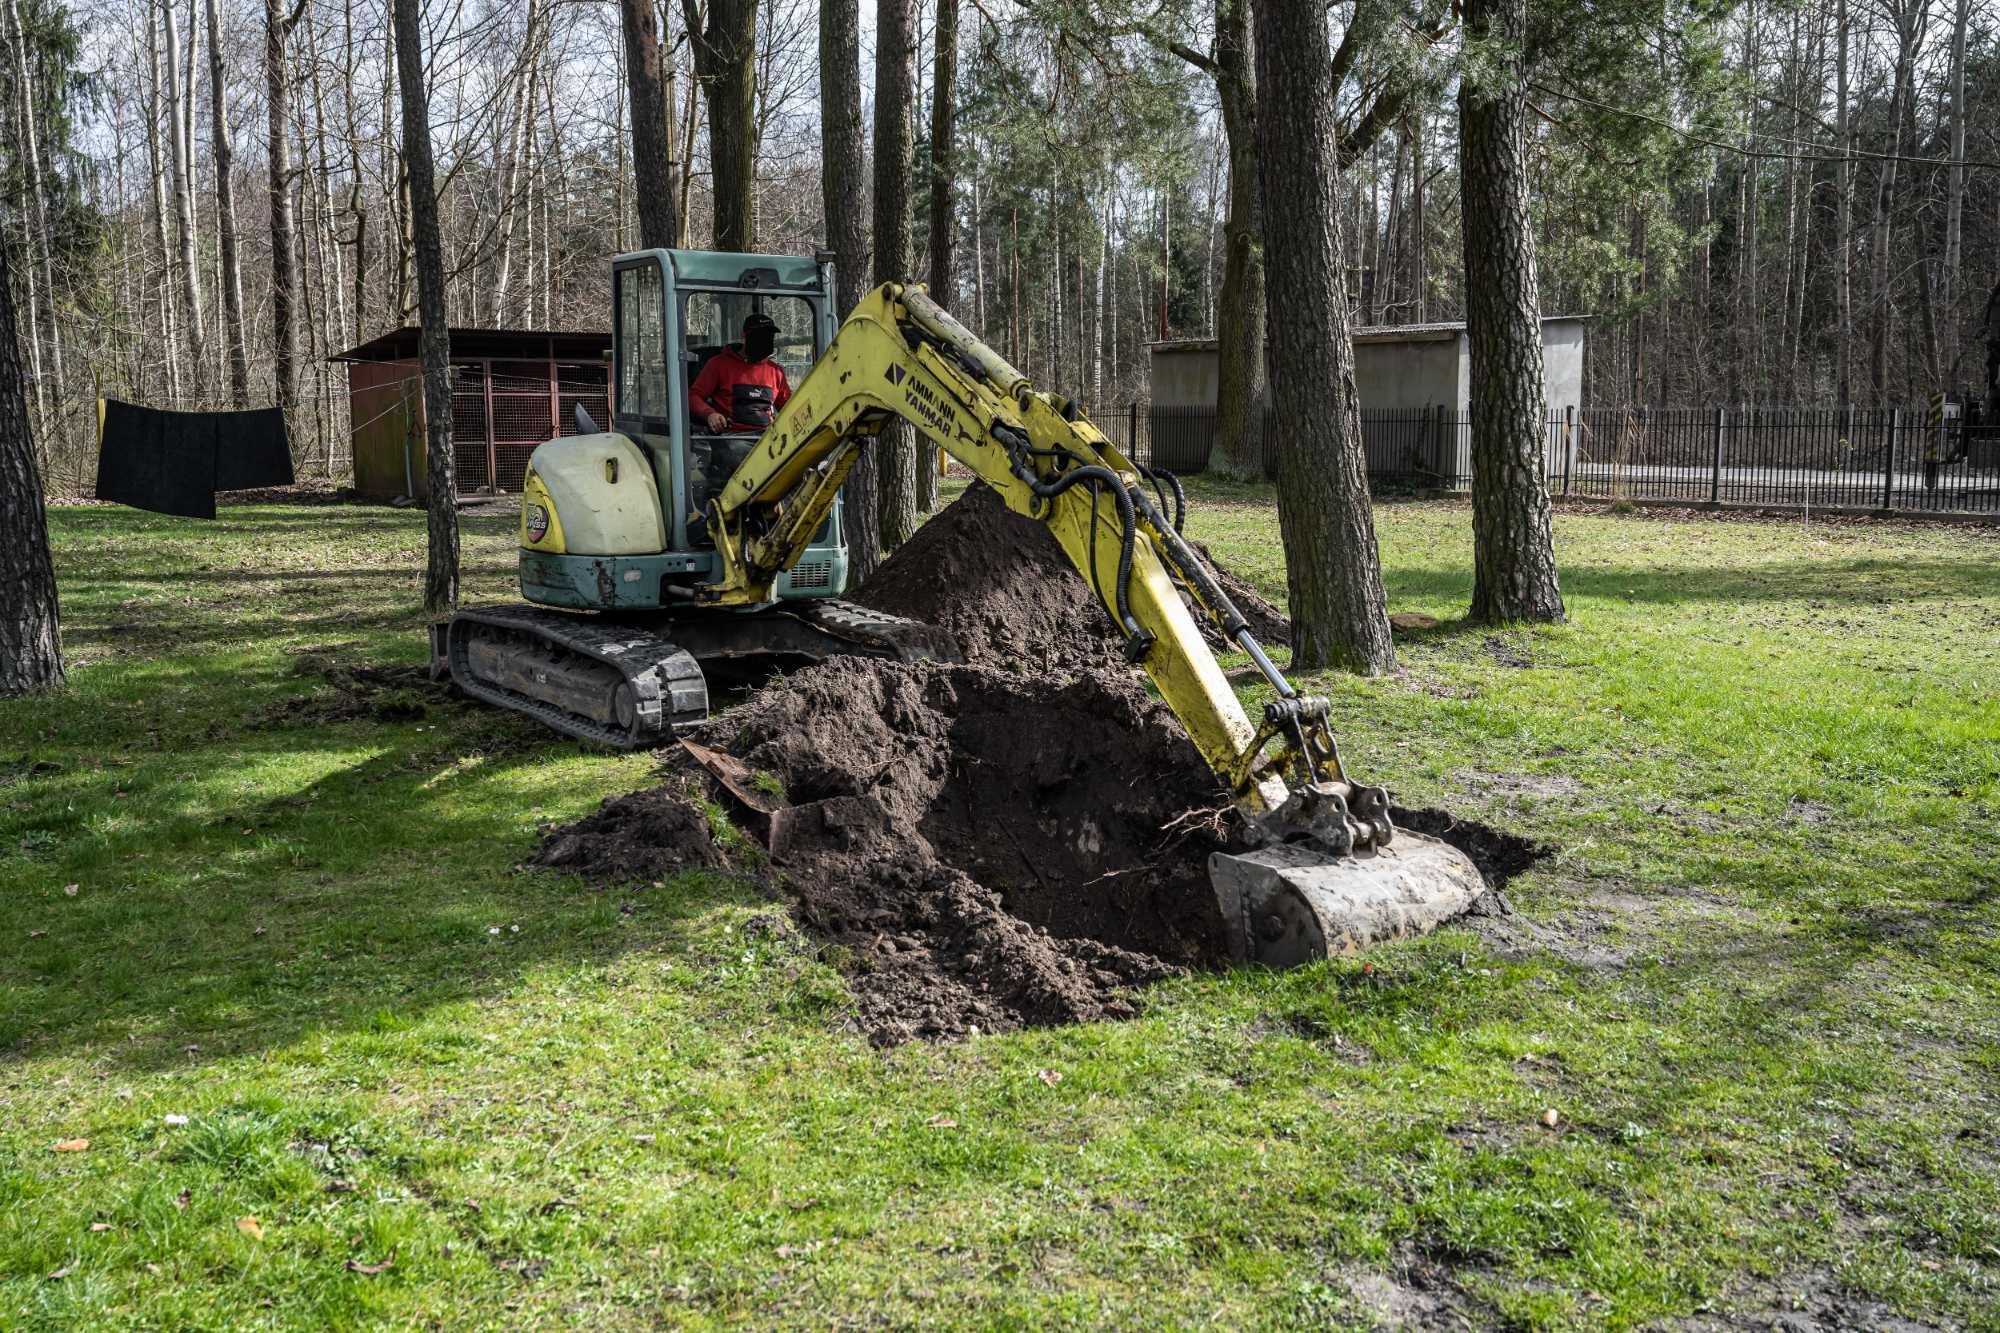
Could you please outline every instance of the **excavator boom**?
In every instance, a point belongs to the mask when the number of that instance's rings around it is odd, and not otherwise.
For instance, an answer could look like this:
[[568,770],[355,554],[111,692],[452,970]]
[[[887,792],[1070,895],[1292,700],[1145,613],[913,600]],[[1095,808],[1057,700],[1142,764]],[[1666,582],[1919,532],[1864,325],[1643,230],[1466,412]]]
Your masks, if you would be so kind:
[[[1386,791],[1348,778],[1330,727],[1326,700],[1299,694],[1269,659],[1209,569],[1166,513],[1171,483],[1129,460],[1068,401],[1036,387],[916,287],[885,283],[863,299],[756,445],[709,504],[708,523],[719,559],[719,575],[696,589],[697,600],[716,606],[752,606],[772,601],[775,581],[801,554],[824,521],[860,451],[892,420],[902,419],[996,490],[1012,510],[1045,523],[1125,636],[1128,660],[1143,666],[1245,816],[1250,851],[1216,854],[1210,871],[1239,956],[1282,965],[1425,930],[1468,906],[1483,885],[1470,861],[1443,842],[1393,830]],[[1260,719],[1251,721],[1198,630],[1193,615],[1205,615],[1251,659],[1273,691]]]

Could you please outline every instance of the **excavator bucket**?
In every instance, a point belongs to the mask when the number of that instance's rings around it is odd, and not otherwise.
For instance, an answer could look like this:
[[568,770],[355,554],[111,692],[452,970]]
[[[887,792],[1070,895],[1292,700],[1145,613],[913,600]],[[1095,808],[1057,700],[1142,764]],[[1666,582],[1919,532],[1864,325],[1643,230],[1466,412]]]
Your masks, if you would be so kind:
[[1479,871],[1463,853],[1438,839],[1398,830],[1390,842],[1336,858],[1309,844],[1278,842],[1248,851],[1212,853],[1208,867],[1237,960],[1285,969],[1329,956],[1350,955],[1378,943],[1423,934],[1469,909],[1485,887]]

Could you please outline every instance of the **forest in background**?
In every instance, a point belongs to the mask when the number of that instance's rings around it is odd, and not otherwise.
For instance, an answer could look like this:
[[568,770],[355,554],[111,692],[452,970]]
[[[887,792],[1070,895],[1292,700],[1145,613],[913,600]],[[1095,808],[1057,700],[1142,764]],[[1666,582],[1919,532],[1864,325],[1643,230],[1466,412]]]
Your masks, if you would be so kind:
[[[1665,4],[1593,6],[1589,33],[1565,4],[1548,4],[1533,76],[1533,173],[1544,312],[1592,315],[1584,394],[1590,404],[1889,403],[1981,379],[1981,316],[2000,270],[2000,29],[1990,0],[1751,0]],[[326,356],[416,318],[389,17],[381,0],[0,1],[6,76],[0,198],[44,472],[52,491],[88,489],[97,395],[177,407],[286,402],[306,474],[336,469],[346,449],[345,376]],[[1223,289],[1230,162],[1212,70],[1214,9],[1190,4],[982,3],[958,9],[951,264],[957,313],[1034,377],[1102,409],[1144,397],[1148,341],[1214,335]],[[639,244],[618,5],[466,0],[425,9],[431,107],[451,323],[533,328],[604,328],[607,256]],[[1452,9],[1425,0],[1335,6],[1353,153],[1345,155],[1342,241],[1357,323],[1454,320],[1464,305],[1454,89],[1462,49]],[[754,3],[754,248],[803,254],[822,244],[817,7],[795,0]],[[683,242],[712,243],[711,127],[699,63],[722,0],[683,0],[658,7]],[[928,274],[937,0],[919,0],[912,278]]]

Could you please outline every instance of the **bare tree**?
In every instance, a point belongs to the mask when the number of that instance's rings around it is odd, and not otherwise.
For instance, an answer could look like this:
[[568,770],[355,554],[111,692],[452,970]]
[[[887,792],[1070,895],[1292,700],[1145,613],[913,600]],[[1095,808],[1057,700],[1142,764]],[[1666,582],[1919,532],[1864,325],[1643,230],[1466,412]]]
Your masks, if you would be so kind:
[[[907,281],[910,276],[912,229],[910,203],[913,150],[912,119],[916,49],[915,32],[915,0],[878,0],[876,30],[874,134],[873,264],[876,283]],[[907,425],[892,422],[878,437],[880,538],[885,549],[893,551],[915,531],[919,520],[915,441]]]
[[9,259],[4,242],[0,244],[0,554],[0,685],[0,697],[61,686],[64,680],[58,625],[58,593],[47,536],[42,484],[33,441],[18,350]]
[[290,151],[290,77],[287,59],[287,42],[304,9],[305,0],[287,13],[284,0],[265,0],[265,37],[264,60],[267,112],[267,188],[271,261],[271,300],[273,319],[274,397],[290,428],[297,403],[297,270],[294,250],[296,235],[292,197],[293,174]]
[[670,114],[662,76],[662,64],[653,0],[620,0],[625,56],[626,81],[631,113],[631,140],[641,247],[646,248],[670,248],[677,244],[680,228],[676,213],[672,163]]
[[244,325],[242,287],[233,178],[233,153],[226,107],[226,82],[223,56],[219,0],[205,0],[211,94],[211,123],[217,198],[217,225],[221,267],[220,281],[225,341],[227,346],[232,402],[238,408],[248,407],[250,399],[248,350]]
[[1564,615],[1552,542],[1550,507],[1542,476],[1546,394],[1534,233],[1530,210],[1526,134],[1529,113],[1522,49],[1527,19],[1527,0],[1468,0],[1465,9],[1468,42],[1478,57],[1460,84],[1462,216],[1481,219],[1481,225],[1464,229],[1473,485],[1474,579],[1471,618],[1493,622],[1560,621]]
[[[844,320],[867,292],[870,251],[860,203],[866,192],[859,64],[859,0],[822,0],[818,10],[822,205],[827,244],[836,256],[838,313]],[[843,511],[852,583],[864,583],[881,561],[878,448],[864,448],[843,484]]]
[[[938,0],[934,40],[934,68],[930,125],[931,171],[928,232],[929,292],[947,310],[956,304],[953,249],[956,218],[956,132],[958,0]],[[916,503],[920,514],[934,511],[939,501],[939,474],[935,449],[916,445]]]
[[423,369],[428,493],[428,552],[425,586],[426,613],[436,618],[454,611],[458,601],[459,541],[451,408],[450,351],[445,285],[419,13],[421,0],[393,0],[395,40],[401,97],[403,155],[406,162],[421,326],[420,355]]
[[1255,0],[1254,35],[1259,182],[1269,281],[1289,299],[1266,309],[1275,406],[1283,426],[1278,439],[1279,524],[1286,557],[1294,666],[1305,670],[1333,666],[1371,675],[1394,669],[1394,658],[1363,458],[1339,214],[1341,184],[1336,155],[1336,78],[1329,59],[1326,14],[1318,0]]

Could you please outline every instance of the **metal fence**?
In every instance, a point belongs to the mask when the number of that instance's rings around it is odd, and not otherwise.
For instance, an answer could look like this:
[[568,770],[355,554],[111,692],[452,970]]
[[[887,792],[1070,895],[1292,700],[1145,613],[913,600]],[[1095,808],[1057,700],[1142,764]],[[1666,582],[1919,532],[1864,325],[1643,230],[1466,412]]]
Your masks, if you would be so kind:
[[517,493],[523,486],[528,459],[535,448],[548,439],[576,434],[574,408],[581,403],[597,423],[608,422],[608,368],[602,364],[537,361],[480,360],[452,364],[452,413],[457,485],[461,492],[489,489]]
[[[1552,413],[1544,423],[1544,474],[1552,494],[1596,498],[1939,512],[2000,513],[2000,428],[1935,422],[1922,408],[1618,408]],[[1382,491],[1463,490],[1471,485],[1471,431],[1467,414],[1442,406],[1426,409],[1364,410],[1361,415],[1363,445],[1370,482]],[[1131,405],[1106,411],[1097,422],[1115,444],[1139,461],[1179,473],[1205,471],[1217,436],[1213,407]],[[1267,410],[1260,445],[1264,475],[1275,480],[1280,418]]]

